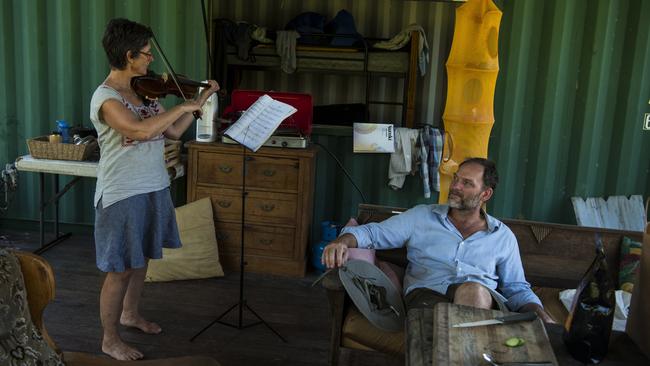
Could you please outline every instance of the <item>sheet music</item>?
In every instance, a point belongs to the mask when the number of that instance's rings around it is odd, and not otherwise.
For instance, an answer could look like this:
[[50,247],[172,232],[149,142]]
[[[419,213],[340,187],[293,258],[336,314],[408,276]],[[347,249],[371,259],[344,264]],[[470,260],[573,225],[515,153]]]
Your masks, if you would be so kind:
[[283,120],[295,113],[297,109],[290,105],[273,99],[269,96],[265,94],[260,97],[256,102],[252,104],[236,123],[227,129],[224,134],[255,152],[268,140],[271,135]]

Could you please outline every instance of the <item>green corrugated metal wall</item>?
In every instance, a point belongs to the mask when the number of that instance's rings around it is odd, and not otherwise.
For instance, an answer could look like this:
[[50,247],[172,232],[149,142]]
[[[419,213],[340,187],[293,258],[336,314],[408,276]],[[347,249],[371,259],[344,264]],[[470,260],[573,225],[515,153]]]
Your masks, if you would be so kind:
[[[502,179],[490,211],[500,217],[516,217],[555,222],[574,222],[570,196],[650,195],[650,131],[642,131],[642,114],[650,112],[650,38],[646,21],[650,18],[650,1],[634,0],[589,1],[585,0],[506,0],[496,2],[504,12],[500,32],[500,70],[495,101],[495,123],[490,144],[490,155],[499,165]],[[108,19],[121,15],[151,25],[175,68],[195,78],[203,78],[205,66],[205,52],[199,1],[2,1],[0,20],[0,79],[0,163],[4,164],[27,152],[24,139],[51,131],[55,119],[63,118],[88,124],[88,103],[94,87],[102,81],[108,69],[100,45],[101,32]],[[328,147],[344,163],[371,203],[408,206],[425,201],[417,178],[408,178],[404,190],[395,192],[385,188],[388,156],[352,155],[350,133],[314,135],[314,140]],[[403,4],[408,5],[409,15],[402,18],[404,22],[424,12],[432,15],[425,29],[434,49],[432,65],[444,65],[451,36],[448,28],[453,22],[441,16],[454,16],[449,9],[457,4],[386,0],[376,2],[377,6],[360,6],[358,1],[335,1],[336,5],[361,12],[353,13],[358,22],[375,22],[367,28],[380,33],[394,25],[387,17]],[[324,151],[318,162],[314,223],[327,219],[344,220],[354,212],[360,198]],[[95,180],[85,179],[62,202],[62,221],[72,223],[92,223],[92,196]],[[8,212],[0,214],[0,218],[37,219],[38,182],[36,174],[21,173],[19,193]],[[444,93],[434,92],[439,82],[434,81],[421,85],[421,91],[435,96],[418,106],[420,115],[438,125]],[[177,201],[182,201],[184,184],[177,188]],[[345,83],[335,83],[337,90],[345,91]],[[292,1],[279,1],[283,7]],[[320,235],[315,224],[314,236]]]
[[642,116],[650,110],[650,34],[647,20],[650,16],[650,1],[634,0],[528,1],[504,1],[502,9],[504,13],[500,35],[500,71],[495,103],[496,121],[488,154],[499,163],[502,183],[493,205],[493,211],[500,216],[559,222],[575,222],[570,196],[650,195],[650,131],[642,131]]
[[[54,128],[55,120],[63,118],[71,123],[92,126],[88,117],[90,99],[94,90],[108,74],[109,68],[100,42],[107,20],[116,17],[124,17],[150,25],[175,71],[197,79],[207,78],[206,40],[202,24],[201,1],[197,0],[112,1],[106,0],[1,0],[2,8],[0,18],[0,164],[14,161],[18,156],[28,153],[25,138],[47,134]],[[61,221],[69,223],[93,224],[94,216],[92,201],[95,179],[84,178],[61,199]],[[38,173],[19,172],[19,191],[8,211],[0,214],[0,218],[38,219]],[[165,71],[161,61],[156,61],[153,67],[158,72]],[[71,179],[62,175],[61,187]],[[184,191],[176,194],[184,200]],[[46,192],[50,192],[52,185],[48,184]]]

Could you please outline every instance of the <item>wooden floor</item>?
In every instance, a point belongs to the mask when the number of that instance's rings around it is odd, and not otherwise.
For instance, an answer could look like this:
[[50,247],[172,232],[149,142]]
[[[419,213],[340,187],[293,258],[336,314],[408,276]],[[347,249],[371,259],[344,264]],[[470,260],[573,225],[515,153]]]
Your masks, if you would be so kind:
[[[193,342],[189,339],[239,300],[239,272],[229,272],[223,278],[146,284],[141,305],[142,315],[162,325],[163,333],[159,335],[147,335],[135,330],[121,329],[124,340],[140,349],[148,359],[189,355],[207,355],[215,358],[223,365],[327,365],[329,342],[329,312],[325,291],[318,286],[310,287],[317,274],[309,274],[306,278],[298,279],[247,273],[245,280],[245,296],[250,307],[287,340],[286,344],[263,324],[240,330],[216,323]],[[101,331],[98,308],[99,292],[103,278],[96,266],[92,235],[74,235],[41,255],[54,267],[57,284],[56,299],[46,310],[45,319],[47,330],[63,351],[82,351],[100,354]],[[38,248],[38,233],[0,230],[0,247],[32,251]],[[340,365],[400,365],[404,362],[382,355],[361,357],[353,353],[342,353]],[[250,324],[257,319],[249,312],[244,310],[244,324]],[[237,324],[238,312],[233,311],[224,320]]]

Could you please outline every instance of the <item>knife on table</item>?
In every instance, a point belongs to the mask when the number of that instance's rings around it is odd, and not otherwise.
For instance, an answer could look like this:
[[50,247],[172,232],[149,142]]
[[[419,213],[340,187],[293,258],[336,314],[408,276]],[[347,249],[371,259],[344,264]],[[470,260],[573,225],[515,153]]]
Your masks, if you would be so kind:
[[531,321],[537,319],[537,314],[534,312],[528,312],[524,313],[519,313],[485,320],[470,322],[460,323],[452,325],[453,328],[471,327],[491,325],[497,325],[506,324],[524,321]]

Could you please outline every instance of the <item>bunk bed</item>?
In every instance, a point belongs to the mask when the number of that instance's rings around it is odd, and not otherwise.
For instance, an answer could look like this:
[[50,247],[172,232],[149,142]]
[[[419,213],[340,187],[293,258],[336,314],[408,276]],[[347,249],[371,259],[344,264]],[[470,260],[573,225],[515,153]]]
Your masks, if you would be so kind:
[[[394,105],[402,108],[402,126],[414,128],[414,119],[418,64],[418,54],[419,32],[411,32],[410,43],[398,50],[392,51],[371,48],[372,40],[364,39],[363,47],[340,47],[301,45],[296,46],[296,63],[298,72],[313,72],[337,74],[351,73],[365,76],[366,80],[365,96],[366,118],[368,117],[368,107],[373,104],[386,105]],[[280,70],[280,57],[276,52],[274,44],[261,44],[253,47],[249,52],[250,58],[243,60],[237,56],[237,49],[233,46],[227,46],[225,54],[225,61],[227,70],[225,74],[226,86],[232,90],[238,88],[238,79],[232,76],[247,70]],[[404,85],[401,101],[371,100],[369,90],[373,82],[377,77],[391,77],[403,79]]]

